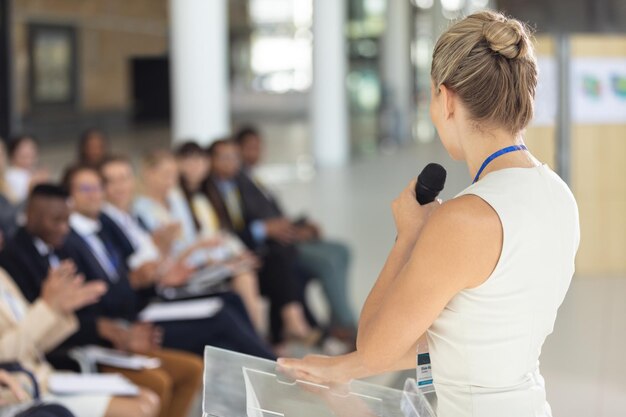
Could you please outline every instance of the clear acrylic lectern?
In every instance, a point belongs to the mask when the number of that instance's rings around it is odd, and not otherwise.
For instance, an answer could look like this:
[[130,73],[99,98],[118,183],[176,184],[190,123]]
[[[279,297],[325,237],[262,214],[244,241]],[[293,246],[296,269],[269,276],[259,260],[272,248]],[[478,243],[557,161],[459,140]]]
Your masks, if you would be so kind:
[[396,390],[359,381],[353,381],[349,385],[329,387],[293,379],[279,372],[275,362],[212,347],[205,347],[205,362],[203,408],[203,417],[331,417],[435,417],[433,406],[435,399],[434,393],[424,395],[418,389],[414,379],[407,379],[404,391]]

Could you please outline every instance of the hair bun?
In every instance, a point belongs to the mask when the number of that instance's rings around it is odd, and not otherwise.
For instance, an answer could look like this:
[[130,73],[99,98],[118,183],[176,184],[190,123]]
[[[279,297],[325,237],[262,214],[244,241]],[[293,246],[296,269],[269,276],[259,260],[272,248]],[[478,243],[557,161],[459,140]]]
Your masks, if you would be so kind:
[[491,50],[509,59],[522,58],[526,56],[528,49],[528,39],[524,28],[519,21],[512,19],[508,19],[503,21],[497,20],[486,23],[483,27],[483,34]]

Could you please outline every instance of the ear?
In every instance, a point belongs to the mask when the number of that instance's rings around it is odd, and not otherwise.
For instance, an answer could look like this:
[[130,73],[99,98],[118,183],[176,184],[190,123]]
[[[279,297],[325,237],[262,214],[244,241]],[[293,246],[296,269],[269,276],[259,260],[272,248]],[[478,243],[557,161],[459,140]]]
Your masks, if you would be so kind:
[[453,91],[448,88],[443,84],[439,86],[441,98],[444,115],[444,119],[447,120],[451,118],[454,115],[455,107],[456,96]]

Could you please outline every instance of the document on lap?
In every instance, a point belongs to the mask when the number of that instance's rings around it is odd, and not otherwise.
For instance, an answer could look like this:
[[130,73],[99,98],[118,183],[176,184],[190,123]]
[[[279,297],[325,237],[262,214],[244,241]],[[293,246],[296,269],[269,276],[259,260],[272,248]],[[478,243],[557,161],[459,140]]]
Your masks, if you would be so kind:
[[51,393],[58,395],[98,394],[102,394],[122,396],[135,396],[139,394],[139,388],[123,376],[119,374],[83,374],[61,373],[55,373],[50,376],[48,386]]
[[148,322],[160,322],[186,320],[208,318],[215,316],[223,307],[223,301],[219,298],[205,298],[206,299],[170,302],[157,302],[149,304],[145,309],[140,312],[139,319]]
[[93,345],[82,347],[72,349],[70,355],[81,361],[85,361],[91,364],[95,364],[106,365],[119,368],[132,370],[155,369],[161,365],[161,361],[157,358],[150,357],[142,355],[126,353],[118,350],[105,348]]

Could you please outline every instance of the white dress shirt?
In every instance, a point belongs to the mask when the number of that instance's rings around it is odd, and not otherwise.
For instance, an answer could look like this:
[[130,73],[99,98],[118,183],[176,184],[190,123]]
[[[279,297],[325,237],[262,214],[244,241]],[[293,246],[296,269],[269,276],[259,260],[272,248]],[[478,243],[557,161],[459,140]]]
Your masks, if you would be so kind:
[[50,247],[38,237],[35,237],[33,241],[34,245],[38,252],[41,256],[47,258],[49,262],[49,266],[52,268],[56,268],[60,265],[60,261],[58,257]]
[[103,212],[113,220],[120,228],[126,236],[135,250],[128,260],[128,264],[131,270],[135,270],[145,263],[159,260],[160,254],[158,249],[149,233],[144,230],[133,216],[109,203],[104,203]]

